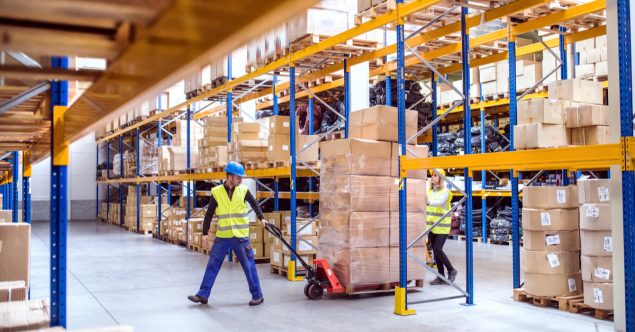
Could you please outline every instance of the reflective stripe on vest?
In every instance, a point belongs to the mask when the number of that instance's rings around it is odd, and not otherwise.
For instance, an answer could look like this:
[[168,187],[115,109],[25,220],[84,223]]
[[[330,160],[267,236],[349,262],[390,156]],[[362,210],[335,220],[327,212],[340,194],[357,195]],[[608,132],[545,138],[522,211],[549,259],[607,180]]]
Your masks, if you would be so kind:
[[[451,200],[452,196],[450,191],[446,188],[445,188],[441,190],[436,190],[428,189],[427,194],[430,200],[433,201],[439,200],[447,191],[448,198],[444,206],[427,206],[427,220],[426,224],[428,228],[432,226],[451,209]],[[431,232],[435,234],[449,234],[451,230],[451,214],[447,214],[449,215],[441,220],[441,222],[432,228]]]
[[249,236],[249,228],[248,209],[245,203],[245,197],[248,191],[246,186],[240,185],[234,188],[232,199],[230,200],[224,185],[220,185],[212,189],[212,195],[217,203],[215,214],[218,218],[218,228],[216,233],[216,237],[221,238],[229,238],[234,237],[243,238]]

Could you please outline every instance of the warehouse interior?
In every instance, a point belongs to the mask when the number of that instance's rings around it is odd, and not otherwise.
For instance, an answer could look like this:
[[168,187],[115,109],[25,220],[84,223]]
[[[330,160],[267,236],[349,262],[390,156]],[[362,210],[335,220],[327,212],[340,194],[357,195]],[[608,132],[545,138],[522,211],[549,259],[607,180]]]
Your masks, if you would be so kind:
[[197,0],[87,1],[0,1],[0,273],[0,331],[156,331],[224,329],[304,330],[327,329],[468,330],[635,331],[635,152],[631,4],[624,0],[374,0],[240,1],[226,5]]

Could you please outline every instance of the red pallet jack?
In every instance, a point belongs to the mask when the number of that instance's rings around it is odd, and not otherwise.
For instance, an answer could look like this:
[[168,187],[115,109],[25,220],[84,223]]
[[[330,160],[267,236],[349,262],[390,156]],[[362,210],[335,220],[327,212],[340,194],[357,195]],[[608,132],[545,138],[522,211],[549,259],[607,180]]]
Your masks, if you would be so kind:
[[323,297],[325,288],[328,293],[345,293],[346,291],[345,287],[340,283],[330,267],[329,263],[324,259],[315,259],[313,266],[310,265],[300,256],[297,253],[283,237],[280,229],[273,224],[269,223],[265,223],[265,229],[275,237],[277,238],[295,255],[297,259],[306,270],[307,272],[306,276],[307,284],[304,289],[304,293],[310,300],[317,300]]

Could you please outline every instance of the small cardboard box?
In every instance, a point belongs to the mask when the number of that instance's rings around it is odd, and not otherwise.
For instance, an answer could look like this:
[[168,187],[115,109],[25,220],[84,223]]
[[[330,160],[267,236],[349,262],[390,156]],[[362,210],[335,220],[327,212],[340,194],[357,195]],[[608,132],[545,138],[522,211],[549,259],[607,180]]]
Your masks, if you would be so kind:
[[597,231],[581,230],[580,233],[580,240],[582,244],[582,255],[591,256],[612,256],[612,231]]
[[254,122],[238,122],[236,123],[232,123],[233,131],[234,134],[241,133],[258,133],[260,129],[260,123]]
[[576,273],[567,275],[557,274],[544,274],[524,272],[524,288],[527,293],[536,296],[562,296],[577,295],[582,293],[582,282],[580,273]]
[[567,80],[563,80],[555,81],[549,84],[548,85],[548,98],[553,99],[568,100],[574,102],[596,104],[600,105],[603,104],[603,90],[602,83],[598,82],[579,79],[571,79]]
[[527,124],[559,124],[561,125],[565,123],[565,108],[571,104],[567,101],[552,99],[531,99],[518,102],[518,124],[522,125]]
[[[296,217],[296,230],[298,236],[312,236],[317,235],[317,228],[315,222],[310,219],[300,218]],[[291,224],[287,220],[286,227],[286,233],[291,235]],[[303,226],[308,225],[305,227]]]
[[249,132],[240,132],[236,133],[232,133],[232,141],[236,142],[239,141],[255,141],[260,140],[259,134],[256,132],[257,133]]
[[0,302],[4,302],[23,301],[27,300],[27,290],[25,281],[19,280],[21,281],[6,281],[0,282]]
[[[383,105],[378,105],[357,111],[351,113],[349,125],[349,138],[355,138],[366,139],[383,141],[398,142],[398,117],[397,108]],[[417,133],[418,122],[418,113],[415,111],[406,111],[406,138],[408,139]]]
[[581,255],[581,262],[582,280],[590,282],[602,282],[604,283],[613,281],[612,256],[589,256]]
[[279,228],[281,218],[281,214],[278,212],[271,212],[269,213],[263,213],[263,216],[266,221],[275,225]]
[[259,225],[255,225],[251,224],[249,228],[249,236],[250,242],[260,242],[260,243],[264,242],[264,234],[263,232],[264,230],[262,226],[258,224]]
[[579,207],[580,229],[583,230],[606,230],[610,231],[612,229],[611,218],[611,204],[584,204]]
[[580,250],[580,240],[579,231],[531,231],[525,230],[523,233],[523,248],[529,250],[554,252],[563,251],[575,251]]
[[[429,147],[426,145],[408,145],[406,151],[406,156],[410,158],[428,158]],[[392,143],[391,160],[391,165],[390,176],[395,177],[399,177],[399,169],[398,162],[400,157],[399,144],[397,143]],[[426,179],[427,175],[427,170],[411,170],[407,172],[407,178],[415,178]]]
[[[264,126],[267,126],[269,131],[269,135],[290,135],[290,116],[283,116],[279,115],[277,116],[273,116],[261,119]],[[297,121],[296,124],[297,126]]]
[[157,205],[153,204],[143,204],[145,205],[140,205],[141,209],[141,217],[146,218],[158,217],[157,216]]
[[370,175],[389,176],[391,171],[391,143],[378,141],[355,139],[341,139],[339,140],[327,141],[320,143],[321,162],[321,173],[325,175],[329,174],[346,175],[350,174],[359,175]]
[[576,106],[566,107],[566,128],[578,128],[594,126],[608,126],[608,106],[587,104],[581,104]]
[[270,243],[264,243],[263,246],[263,253],[264,251],[263,257],[267,257],[270,258],[271,256],[272,248],[272,244]]
[[27,223],[0,223],[0,281],[12,281],[21,280],[25,281],[27,287],[29,286],[30,274],[29,276],[30,266],[30,251],[31,225]]
[[591,145],[606,144],[610,143],[610,130],[608,126],[592,126],[594,127],[575,128],[571,130],[571,143],[574,145]]
[[610,193],[610,180],[606,179],[587,179],[583,180],[578,181],[579,204],[589,204],[594,203],[605,204],[609,204],[611,196]]
[[598,283],[584,282],[584,302],[585,304],[597,309],[609,310],[613,310],[613,283]]
[[575,230],[579,229],[578,216],[579,214],[578,209],[573,208],[569,209],[540,209],[522,208],[522,228],[525,230],[546,231],[569,230]]
[[[296,251],[299,255],[303,255],[316,254],[318,246],[318,236],[305,236],[301,237],[296,237]],[[282,249],[283,254],[287,255],[291,254],[287,247],[283,246]],[[289,243],[291,243],[290,235],[283,238]]]
[[[297,135],[297,143],[296,145],[297,161],[310,162],[319,160],[319,142],[314,142],[319,139],[319,135]],[[306,149],[303,151],[301,150]]]
[[539,148],[558,147],[566,146],[570,145],[571,140],[570,135],[570,131],[564,125],[544,124],[536,124],[514,125],[514,147],[518,150]]
[[549,251],[538,251],[522,249],[521,258],[522,268],[524,272],[544,274],[567,274],[578,273],[580,270],[580,251],[574,251],[553,252]]
[[267,154],[268,160],[273,161],[290,161],[290,135],[272,135],[274,136],[269,136]]
[[523,207],[526,208],[548,209],[567,208],[578,208],[578,186],[525,186],[523,189]]

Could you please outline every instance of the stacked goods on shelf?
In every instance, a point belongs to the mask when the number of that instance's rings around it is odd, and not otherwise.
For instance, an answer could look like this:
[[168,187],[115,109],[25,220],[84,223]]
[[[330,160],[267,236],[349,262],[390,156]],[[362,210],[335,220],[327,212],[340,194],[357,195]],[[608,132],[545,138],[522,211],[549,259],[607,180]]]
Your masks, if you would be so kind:
[[215,216],[211,221],[209,230],[206,238],[203,238],[202,229],[202,225],[201,228],[201,236],[202,238],[201,243],[201,247],[202,249],[210,252],[215,238],[216,237],[216,233],[218,226],[218,220]]
[[[147,175],[157,174],[159,166],[158,161],[158,149],[156,145],[156,140],[153,142],[146,141],[144,138],[139,142],[140,154],[140,174]],[[134,177],[136,174],[136,150],[129,151],[127,149],[124,153],[124,177]],[[113,165],[118,164],[118,153],[113,161]]]
[[251,220],[249,228],[249,236],[250,244],[252,248],[255,259],[266,258],[265,251],[265,236],[266,230],[264,230],[263,226],[260,222],[252,221]]
[[[290,159],[290,127],[289,116],[272,116],[259,119],[261,127],[260,134],[260,139],[268,142],[267,157],[268,161],[283,161],[288,162]],[[317,135],[300,135],[298,130],[296,133],[296,153],[298,162],[310,162],[318,160],[318,143],[311,144],[320,137]]]
[[514,126],[514,147],[519,150],[539,148],[556,147],[567,146],[571,143],[569,130],[565,126],[565,107],[569,106],[571,102],[551,98],[549,99],[536,99],[524,100],[519,102],[517,111],[518,125]]
[[118,203],[110,203],[110,207],[108,211],[108,222],[112,224],[118,224],[120,223],[119,210],[120,204]]
[[578,187],[574,186],[559,187],[535,186],[528,186],[523,188],[523,205],[522,216],[523,238],[522,267],[524,275],[524,289],[529,295],[550,297],[576,295],[582,293],[582,283],[580,269],[580,245],[578,211]]
[[[313,221],[309,218],[302,218],[298,216],[296,219],[296,252],[310,265],[316,257],[318,245],[318,220]],[[270,264],[279,269],[287,269],[291,256],[291,252],[283,245],[281,240],[273,237],[264,229],[264,245],[269,247],[269,250],[265,249],[270,256]],[[279,212],[266,213],[265,218],[269,222],[273,223],[282,230],[283,238],[290,244],[291,242],[290,215],[289,211],[277,211]],[[298,270],[304,269],[299,263],[295,265]]]
[[590,39],[589,39],[576,43],[576,49],[579,53],[579,65],[575,66],[576,77],[584,79],[594,79],[601,78],[605,79],[608,75],[608,68],[607,37],[606,35]]
[[44,299],[32,299],[30,300],[13,301],[4,303],[0,303],[0,331],[17,331],[48,330],[50,323],[50,309],[48,300]]
[[[139,223],[140,231],[153,231],[157,221],[157,205],[151,203],[153,197],[144,195],[140,195]],[[131,229],[137,229],[137,219],[136,186],[128,186],[128,194],[125,209],[124,225]]]
[[23,282],[28,289],[30,281],[29,270],[30,272],[30,251],[31,225],[27,223],[0,223],[0,243],[2,243],[2,250],[0,250],[0,282],[12,282],[16,281]]
[[[5,223],[10,223],[12,222],[12,218],[13,212],[12,210],[0,210],[0,223],[7,222]],[[22,209],[18,209],[18,221],[22,223]],[[0,197],[0,202],[1,200],[1,195]]]
[[[199,152],[199,162],[198,167],[202,168],[223,167],[227,162],[228,152],[227,137],[228,139],[227,117],[209,117],[205,119],[205,124],[203,136],[198,142]],[[232,121],[234,124],[243,122],[242,118],[234,117],[233,116]]]
[[107,214],[108,212],[108,203],[104,202],[103,201],[100,205],[98,216],[98,219],[103,221],[107,220],[108,216]]
[[613,310],[613,280],[612,257],[612,235],[611,214],[609,180],[578,180],[580,208],[579,212],[580,220],[582,257],[581,255],[582,277],[584,285],[584,303],[596,309]]
[[260,124],[256,122],[252,123],[244,122],[240,122],[232,124],[232,140],[228,149],[228,161],[247,162],[263,162],[267,160],[267,142],[260,140],[259,131],[260,133]]
[[[568,97],[571,102],[570,106],[566,107],[566,127],[571,129],[571,140],[573,145],[586,145],[607,144],[609,140],[608,111],[608,106],[603,106],[603,89],[601,83],[583,80],[572,80],[570,81],[564,81],[553,89],[557,97]],[[550,94],[553,92],[550,84]]]
[[187,222],[187,227],[188,245],[193,246],[198,248],[202,246],[202,238],[203,224],[204,218],[190,218]]
[[[175,120],[176,131],[174,135],[172,135],[172,145],[166,146],[162,146],[159,150],[159,171],[165,172],[168,171],[182,171],[187,169],[187,120]],[[196,142],[203,137],[203,129],[196,121],[190,121],[190,142]],[[193,167],[198,163],[198,144],[194,144],[190,143],[190,166]]]
[[167,230],[166,234],[168,240],[175,242],[185,242],[186,231],[187,225],[185,217],[186,217],[186,210],[183,208],[177,206],[173,206],[169,208],[167,215]]

